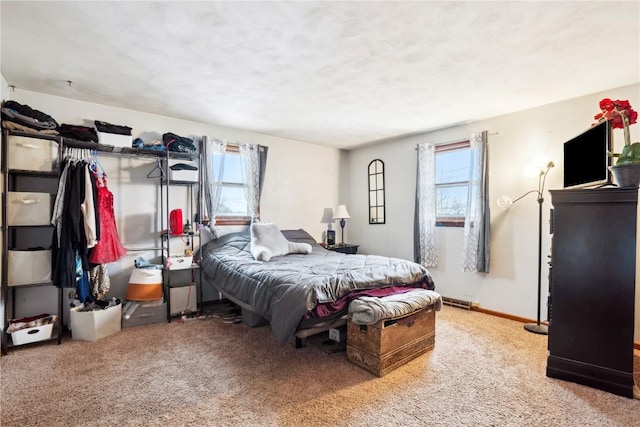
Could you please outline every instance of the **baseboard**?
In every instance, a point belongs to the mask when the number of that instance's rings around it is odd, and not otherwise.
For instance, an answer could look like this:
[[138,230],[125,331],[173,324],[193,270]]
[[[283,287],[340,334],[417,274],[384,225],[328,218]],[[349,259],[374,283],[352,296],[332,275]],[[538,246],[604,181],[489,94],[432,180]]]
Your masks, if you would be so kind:
[[[516,321],[523,323],[534,323],[537,321],[534,319],[530,319],[522,317],[512,315],[496,311],[490,310],[485,309],[477,306],[471,306],[471,310],[503,318]],[[640,342],[634,342],[634,350],[640,350]],[[548,322],[543,321],[542,324],[548,325]]]
[[[536,320],[512,315],[504,313],[486,309],[477,306],[473,306],[471,309],[475,311],[511,320],[517,321],[523,323],[536,323]],[[548,325],[548,322],[543,321],[542,324]]]

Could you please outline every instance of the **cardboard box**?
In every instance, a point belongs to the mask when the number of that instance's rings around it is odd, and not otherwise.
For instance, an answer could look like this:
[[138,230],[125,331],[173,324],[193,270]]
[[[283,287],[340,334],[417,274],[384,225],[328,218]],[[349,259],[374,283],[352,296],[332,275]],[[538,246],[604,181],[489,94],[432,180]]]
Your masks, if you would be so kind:
[[46,325],[42,325],[30,328],[22,329],[11,333],[11,338],[14,345],[21,345],[41,341],[47,340],[51,338],[53,329],[55,322]]
[[121,311],[122,305],[119,304],[103,310],[89,311],[85,312],[79,311],[82,307],[75,307],[70,309],[70,326],[73,339],[88,341],[94,341],[115,334],[121,330]]
[[195,285],[183,285],[183,286],[170,287],[170,314],[175,315],[183,313],[198,312],[197,303],[197,290]]

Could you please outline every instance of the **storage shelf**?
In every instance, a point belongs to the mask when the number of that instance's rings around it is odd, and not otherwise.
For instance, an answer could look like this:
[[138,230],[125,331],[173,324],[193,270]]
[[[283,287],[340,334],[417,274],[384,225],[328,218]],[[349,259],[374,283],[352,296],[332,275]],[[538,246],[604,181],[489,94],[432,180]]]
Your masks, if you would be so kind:
[[[110,145],[100,144],[93,142],[77,140],[56,135],[44,135],[18,131],[8,131],[9,135],[37,138],[55,141],[64,146],[72,148],[81,148],[119,155],[139,156],[148,157],[167,157],[167,152],[158,150],[117,147]],[[175,159],[188,160],[194,160],[198,158],[198,153],[193,154],[189,154],[177,152],[170,152],[170,157]]]
[[30,176],[41,177],[45,177],[58,178],[59,174],[59,170],[45,171],[21,170],[23,169],[9,169],[8,172],[10,174],[16,174]]
[[51,281],[46,282],[33,283],[25,284],[20,284],[14,285],[8,284],[8,288],[10,289],[15,288],[38,287],[47,286],[53,286],[55,282]]
[[39,225],[7,225],[8,228],[18,228],[16,229],[23,228],[36,228],[49,227],[53,227],[53,224],[43,224]]

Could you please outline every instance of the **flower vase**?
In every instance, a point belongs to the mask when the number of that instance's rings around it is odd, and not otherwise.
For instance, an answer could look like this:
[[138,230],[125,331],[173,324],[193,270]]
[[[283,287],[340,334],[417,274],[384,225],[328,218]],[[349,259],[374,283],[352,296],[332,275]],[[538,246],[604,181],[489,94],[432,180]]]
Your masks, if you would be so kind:
[[638,188],[640,181],[640,164],[636,163],[625,163],[623,164],[617,164],[609,167],[614,179],[614,183],[619,187],[624,188]]

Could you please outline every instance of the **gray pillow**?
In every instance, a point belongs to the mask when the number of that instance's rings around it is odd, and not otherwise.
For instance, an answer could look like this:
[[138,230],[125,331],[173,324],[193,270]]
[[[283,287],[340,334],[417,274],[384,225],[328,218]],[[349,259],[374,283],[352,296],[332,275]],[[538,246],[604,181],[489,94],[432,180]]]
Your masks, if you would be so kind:
[[317,241],[307,232],[303,229],[298,229],[294,230],[280,230],[286,239],[292,242],[305,243],[312,245],[317,245]]

